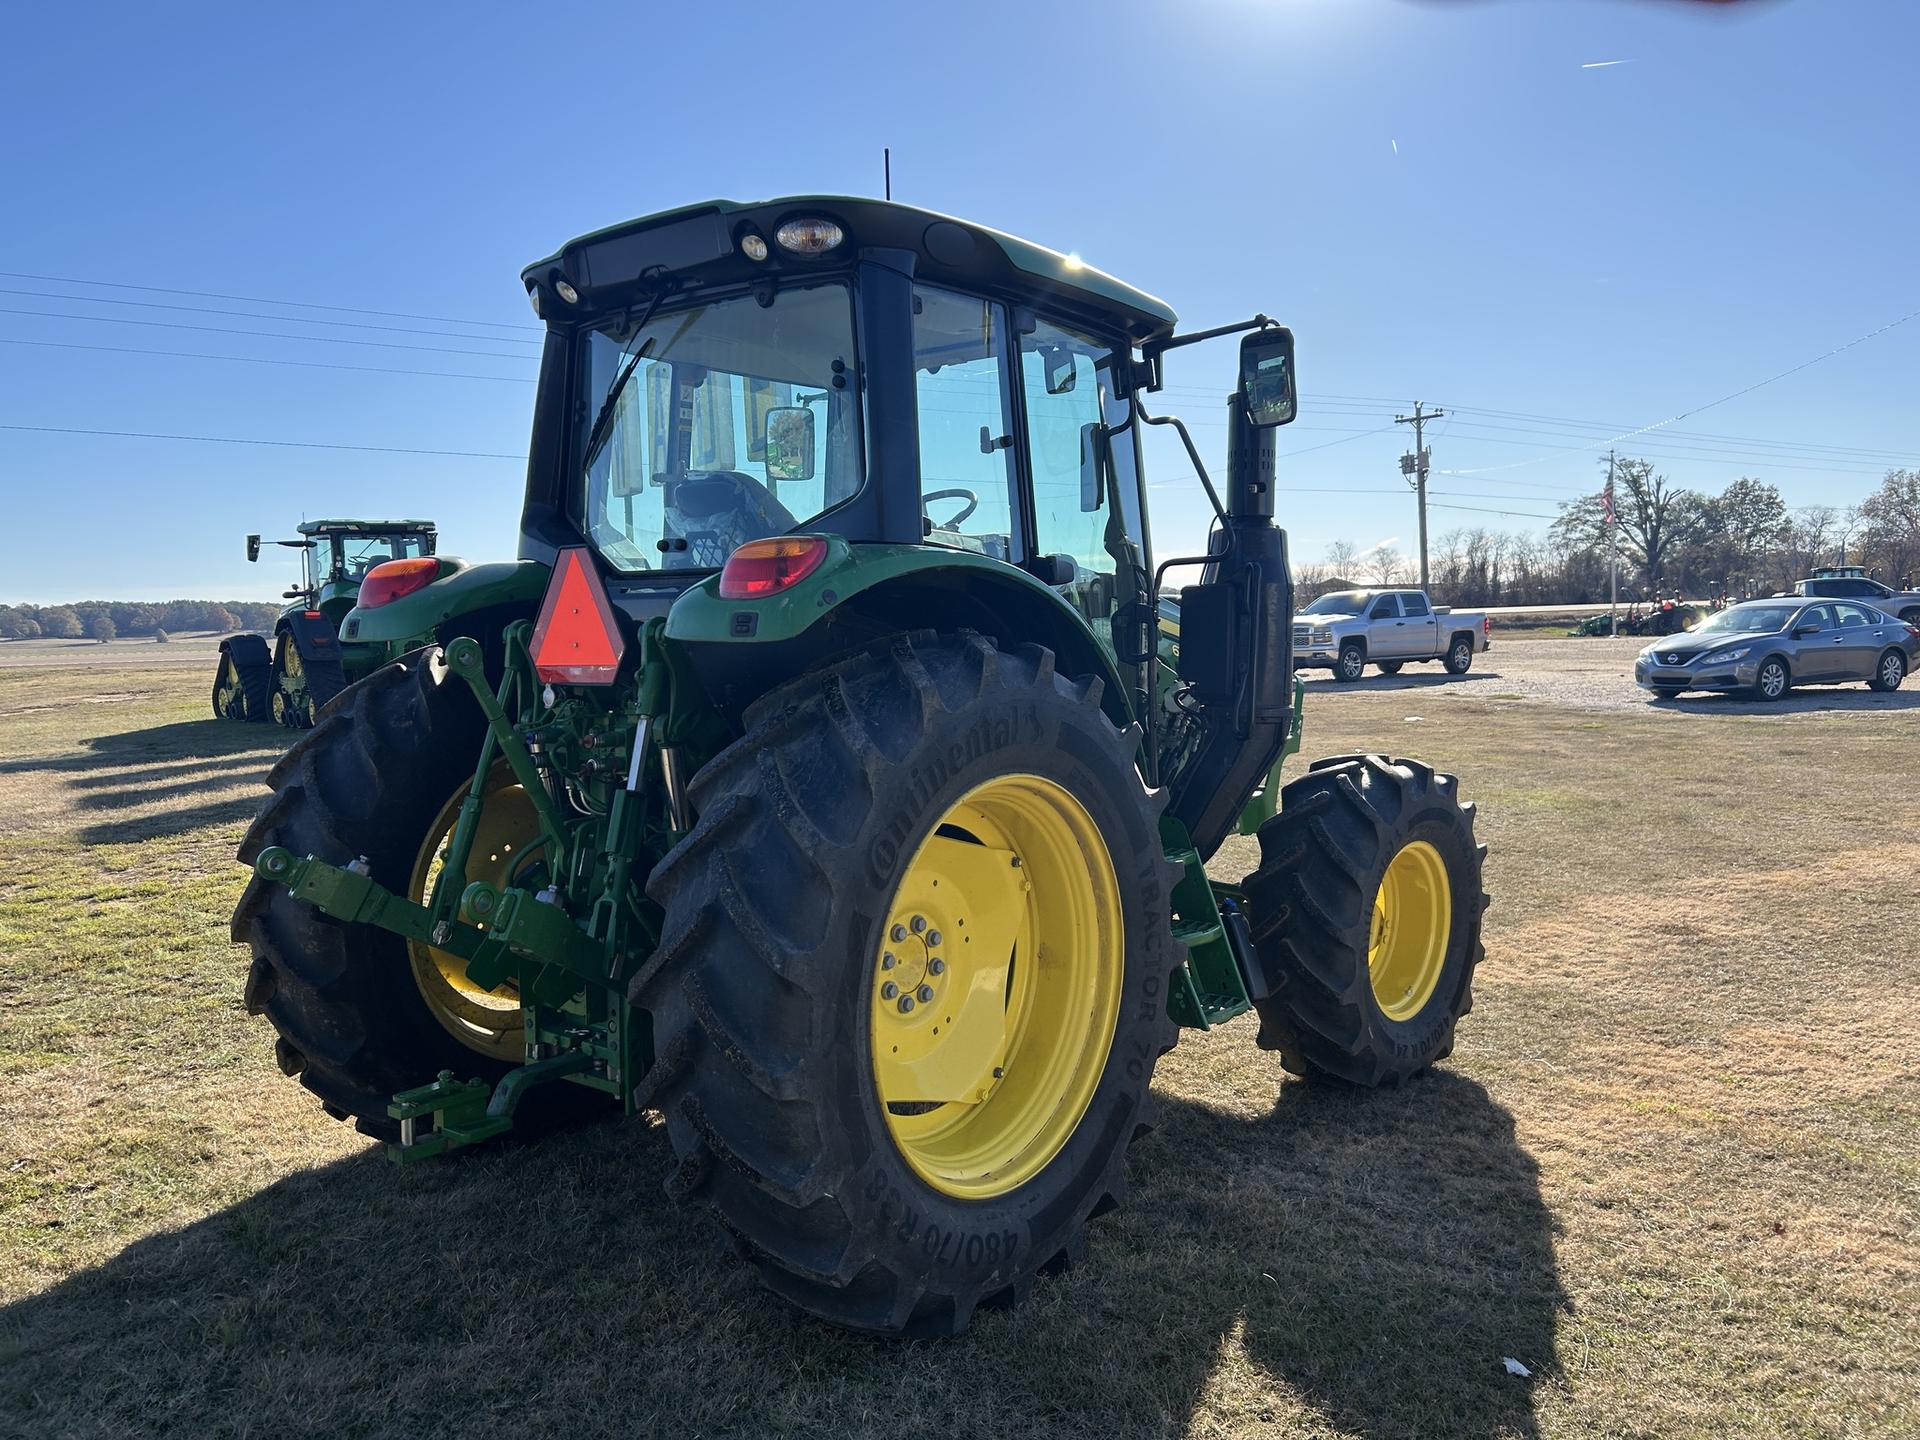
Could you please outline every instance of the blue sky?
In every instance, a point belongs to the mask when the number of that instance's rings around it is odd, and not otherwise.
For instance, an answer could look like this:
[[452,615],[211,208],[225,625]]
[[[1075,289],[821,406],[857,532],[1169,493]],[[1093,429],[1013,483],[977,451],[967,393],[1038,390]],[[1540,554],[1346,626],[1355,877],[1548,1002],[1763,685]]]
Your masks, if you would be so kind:
[[[1409,437],[1389,423],[1416,398],[1460,408],[1429,432],[1437,471],[1434,524],[1542,529],[1555,500],[1596,484],[1593,444],[1728,395],[1920,309],[1911,63],[1920,29],[1913,0],[1760,0],[1728,9],[1662,0],[1194,0],[1160,5],[974,1],[957,23],[949,6],[354,5],[33,7],[11,16],[0,86],[0,367],[0,424],[473,452],[464,456],[272,447],[0,429],[0,600],[274,596],[289,576],[244,562],[240,537],[324,512],[435,515],[448,552],[489,559],[513,552],[522,465],[529,411],[536,337],[516,271],[576,232],[700,198],[879,190],[881,146],[893,147],[896,198],[959,214],[1071,251],[1169,300],[1194,327],[1268,311],[1297,330],[1305,410],[1282,438],[1282,515],[1304,560],[1335,539],[1410,547],[1415,519],[1396,462]],[[1920,463],[1920,318],[1788,378],[1629,443],[1681,483],[1711,490],[1744,473],[1778,483],[1792,505],[1857,501],[1887,465]],[[1231,343],[1172,357],[1169,395],[1216,457]],[[1164,554],[1199,535],[1204,505],[1173,453],[1150,454],[1155,535]],[[477,325],[109,288],[74,279],[451,318]],[[268,365],[126,349],[301,362]]]

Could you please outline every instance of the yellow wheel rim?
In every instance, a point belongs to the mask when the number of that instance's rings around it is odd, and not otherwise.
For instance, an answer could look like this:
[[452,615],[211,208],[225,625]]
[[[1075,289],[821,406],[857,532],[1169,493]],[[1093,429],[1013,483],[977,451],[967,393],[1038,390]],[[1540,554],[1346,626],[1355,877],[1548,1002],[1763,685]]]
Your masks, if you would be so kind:
[[[525,1057],[522,1012],[517,990],[510,981],[495,993],[483,989],[469,979],[462,958],[418,941],[407,941],[413,977],[432,1015],[447,1031],[473,1051],[492,1058],[516,1061]],[[505,888],[524,870],[540,831],[533,805],[503,762],[490,774],[467,868],[467,879]],[[442,868],[442,856],[470,786],[463,783],[442,808],[427,833],[414,865],[407,897],[424,905]]]
[[1451,890],[1444,862],[1437,849],[1426,841],[1411,841],[1395,855],[1380,883],[1374,903],[1368,959],[1371,986],[1378,1008],[1391,1019],[1405,1021],[1418,1014],[1433,994],[1443,969],[1451,925]]
[[891,902],[870,973],[871,1049],[876,1086],[894,1143],[916,1174],[936,1190],[967,1200],[1007,1194],[1037,1175],[1061,1150],[1082,1121],[1106,1066],[1118,1015],[1124,970],[1124,939],[1118,879],[1105,840],[1083,805],[1063,787],[1038,775],[1012,774],[976,786],[944,813],[915,853]]

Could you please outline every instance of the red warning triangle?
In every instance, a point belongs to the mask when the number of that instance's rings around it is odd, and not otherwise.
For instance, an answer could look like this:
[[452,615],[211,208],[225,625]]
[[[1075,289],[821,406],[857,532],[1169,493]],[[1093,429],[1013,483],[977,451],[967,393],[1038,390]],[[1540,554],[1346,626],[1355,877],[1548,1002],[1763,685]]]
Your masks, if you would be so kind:
[[614,683],[626,644],[599,574],[584,546],[560,549],[533,635],[531,650],[539,679],[550,684],[601,685]]

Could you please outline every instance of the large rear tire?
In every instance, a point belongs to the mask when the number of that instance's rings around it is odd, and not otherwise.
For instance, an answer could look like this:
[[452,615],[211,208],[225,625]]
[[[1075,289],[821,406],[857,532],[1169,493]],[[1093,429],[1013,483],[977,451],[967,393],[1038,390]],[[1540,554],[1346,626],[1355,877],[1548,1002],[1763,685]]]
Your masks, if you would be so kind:
[[1057,676],[1052,653],[1033,644],[1005,654],[977,635],[917,635],[786,683],[748,709],[744,736],[694,777],[697,826],[653,871],[647,892],[665,908],[662,945],[633,981],[633,999],[652,1014],[657,1058],[636,1099],[663,1112],[679,1163],[668,1190],[710,1204],[779,1295],[837,1325],[886,1334],[941,1335],[962,1331],[979,1303],[1016,1301],[1041,1271],[1078,1257],[1085,1221],[1120,1201],[1126,1147],[1142,1124],[1153,1067],[1177,1034],[1166,1007],[1171,974],[1184,956],[1169,927],[1170,866],[1157,833],[1164,792],[1147,792],[1133,764],[1138,732],[1116,728],[1100,710],[1101,681]]
[[[396,1139],[399,1131],[385,1110],[395,1092],[430,1081],[441,1070],[492,1081],[524,1058],[518,1004],[460,990],[454,968],[434,965],[437,952],[375,927],[342,923],[291,897],[284,887],[251,877],[232,919],[231,938],[253,952],[244,992],[245,1008],[274,1025],[277,1064],[319,1097],[327,1113],[377,1138]],[[244,838],[238,857],[249,865],[270,844],[339,864],[365,856],[373,880],[400,894],[422,899],[423,857],[438,849],[458,799],[470,783],[484,725],[470,694],[430,648],[383,668],[346,690],[268,775],[273,795]],[[536,1086],[516,1116],[516,1130],[604,1105],[604,1099],[580,1086]],[[497,809],[490,789],[480,826],[485,833]],[[524,882],[503,872],[480,877],[503,883]],[[475,864],[487,864],[486,846],[476,846]]]
[[1280,812],[1259,827],[1261,865],[1244,883],[1257,952],[1273,993],[1258,1003],[1261,1047],[1279,1051],[1283,1067],[1298,1076],[1368,1086],[1400,1083],[1451,1053],[1457,1020],[1471,1008],[1472,973],[1484,954],[1481,938],[1483,846],[1473,839],[1474,807],[1459,803],[1457,779],[1412,760],[1357,754],[1323,760],[1284,788]]

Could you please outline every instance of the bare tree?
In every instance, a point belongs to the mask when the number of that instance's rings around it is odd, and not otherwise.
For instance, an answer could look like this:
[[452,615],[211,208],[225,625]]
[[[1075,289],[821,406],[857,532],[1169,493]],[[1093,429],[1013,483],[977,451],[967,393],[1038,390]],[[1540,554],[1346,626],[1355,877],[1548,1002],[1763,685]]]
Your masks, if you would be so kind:
[[1359,551],[1352,541],[1338,538],[1326,547],[1326,563],[1332,579],[1353,579],[1358,566]]
[[1403,572],[1404,560],[1398,551],[1389,546],[1378,546],[1366,558],[1366,570],[1378,586],[1387,587],[1395,585]]

